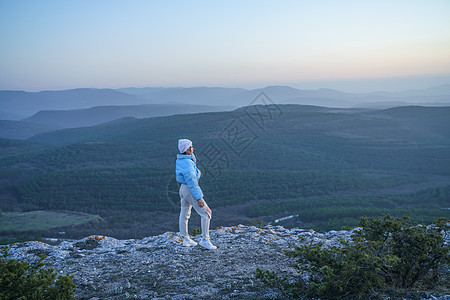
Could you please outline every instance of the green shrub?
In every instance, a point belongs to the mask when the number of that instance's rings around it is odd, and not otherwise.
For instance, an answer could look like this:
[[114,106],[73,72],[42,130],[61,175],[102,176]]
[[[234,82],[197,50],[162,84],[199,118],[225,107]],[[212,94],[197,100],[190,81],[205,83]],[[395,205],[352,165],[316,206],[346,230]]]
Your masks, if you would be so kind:
[[193,228],[191,231],[191,235],[194,236],[200,235],[202,233],[200,228]]
[[48,264],[43,262],[45,256],[42,255],[37,262],[31,263],[8,258],[8,252],[4,250],[0,259],[0,299],[19,299],[23,300],[30,299],[56,299],[60,300],[67,299],[74,299],[75,285],[72,281],[74,275],[69,275],[57,276],[56,272],[51,268],[45,268]]
[[258,228],[263,228],[267,225],[265,224],[264,224],[262,220],[255,222],[249,221],[252,226],[254,226]]
[[395,262],[392,264],[386,263],[382,265],[382,274],[389,285],[402,288],[411,288],[419,281],[425,279],[433,270],[433,277],[439,276],[437,272],[441,264],[450,264],[449,247],[444,244],[442,230],[449,230],[448,220],[443,218],[434,222],[434,226],[428,226],[414,224],[408,217],[394,219],[389,216],[385,216],[387,217],[374,219],[366,218],[362,218],[360,225],[363,229],[357,236],[361,241],[366,240],[371,242],[376,246],[377,256],[389,255],[395,258]]
[[440,219],[430,226],[417,225],[410,221],[408,217],[395,218],[388,215],[381,218],[362,218],[360,225],[361,229],[356,231],[352,236],[351,241],[341,241],[341,247],[323,247],[322,243],[305,245],[286,251],[286,255],[296,260],[295,266],[303,275],[310,274],[303,279],[300,275],[280,278],[272,271],[257,269],[255,276],[268,286],[279,289],[285,295],[293,298],[304,297],[317,297],[329,299],[354,298],[363,298],[389,288],[411,289],[421,282],[438,282],[440,268],[450,262],[449,247],[444,244],[442,230],[448,230],[448,224],[446,219]]

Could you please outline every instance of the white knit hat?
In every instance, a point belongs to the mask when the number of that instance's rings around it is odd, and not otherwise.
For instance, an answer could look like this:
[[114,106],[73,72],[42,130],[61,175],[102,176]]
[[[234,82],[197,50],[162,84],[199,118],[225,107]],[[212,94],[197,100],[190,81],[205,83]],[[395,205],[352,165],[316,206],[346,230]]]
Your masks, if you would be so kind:
[[178,148],[180,153],[182,153],[186,152],[187,149],[192,145],[192,141],[191,141],[188,139],[179,139],[178,142]]

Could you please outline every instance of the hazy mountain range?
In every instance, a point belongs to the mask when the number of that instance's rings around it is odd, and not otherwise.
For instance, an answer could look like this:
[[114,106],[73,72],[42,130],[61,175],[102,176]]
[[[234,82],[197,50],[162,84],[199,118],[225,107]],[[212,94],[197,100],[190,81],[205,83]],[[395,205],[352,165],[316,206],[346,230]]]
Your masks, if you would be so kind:
[[90,108],[97,106],[121,106],[128,105],[181,103],[195,105],[233,106],[238,107],[250,105],[262,91],[276,104],[298,104],[345,108],[352,107],[360,107],[373,106],[374,102],[384,103],[383,108],[391,105],[387,103],[396,103],[404,105],[414,104],[419,105],[450,105],[450,84],[433,87],[422,90],[412,90],[400,92],[348,93],[330,89],[302,90],[286,86],[270,86],[265,88],[249,90],[237,88],[204,87],[182,88],[125,88],[116,90],[108,89],[79,89],[56,91],[28,92],[20,91],[0,91],[0,119],[10,119],[15,116],[16,120],[28,117],[42,110],[66,110]]
[[442,85],[421,90],[411,90],[400,92],[349,93],[329,89],[301,90],[286,86],[270,86],[265,88],[250,90],[239,88],[204,87],[182,88],[166,88],[158,87],[110,89],[79,89],[56,91],[28,92],[20,91],[0,91],[0,120],[5,120],[0,123],[0,137],[18,139],[25,139],[39,133],[64,128],[91,126],[119,119],[125,117],[133,117],[140,118],[190,113],[221,111],[228,111],[240,107],[256,104],[295,104],[321,106],[335,108],[372,108],[376,109],[410,105],[433,106],[450,106],[450,85]]
[[226,111],[234,109],[232,106],[215,106],[178,104],[180,105],[166,104],[146,104],[144,105],[122,106],[99,106],[86,109],[68,110],[48,110],[40,111],[29,118],[22,120],[31,123],[42,124],[64,128],[69,128],[91,126],[119,119],[125,117],[131,117],[142,118],[162,116],[203,112]]

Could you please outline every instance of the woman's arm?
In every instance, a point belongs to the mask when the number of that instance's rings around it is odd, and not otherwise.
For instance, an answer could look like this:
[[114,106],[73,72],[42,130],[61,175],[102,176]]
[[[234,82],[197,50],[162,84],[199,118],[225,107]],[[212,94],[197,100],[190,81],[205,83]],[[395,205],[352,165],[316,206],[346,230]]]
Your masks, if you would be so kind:
[[201,189],[198,184],[198,181],[195,174],[195,170],[193,169],[187,172],[183,173],[184,177],[186,181],[186,186],[187,184],[192,194],[195,198],[195,199],[199,200],[203,198],[203,193]]

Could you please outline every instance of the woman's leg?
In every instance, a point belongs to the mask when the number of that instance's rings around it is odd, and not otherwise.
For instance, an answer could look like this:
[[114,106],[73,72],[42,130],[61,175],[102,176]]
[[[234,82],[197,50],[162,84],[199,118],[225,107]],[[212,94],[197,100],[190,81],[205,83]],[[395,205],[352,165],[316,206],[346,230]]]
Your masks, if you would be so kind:
[[189,236],[188,231],[188,222],[190,218],[192,205],[186,200],[186,193],[182,191],[182,187],[180,187],[181,208],[180,213],[179,219],[179,223],[180,235],[183,237],[187,237]]
[[[180,189],[180,195],[183,195],[182,199],[183,199],[191,205],[200,216],[201,218],[202,239],[209,240],[210,236],[209,237],[209,232],[211,216],[206,210],[207,204],[205,206],[201,207],[198,205],[198,201],[193,197],[187,185],[182,185]],[[181,221],[180,222],[180,227],[181,225]],[[181,216],[180,219],[181,220]]]
[[210,222],[211,216],[207,213],[205,214],[208,216],[201,216],[201,220],[202,238],[204,240],[209,240],[210,238],[209,234]]

